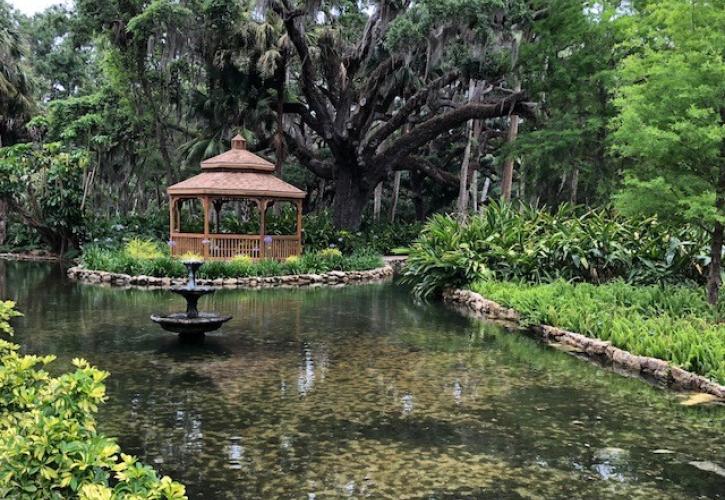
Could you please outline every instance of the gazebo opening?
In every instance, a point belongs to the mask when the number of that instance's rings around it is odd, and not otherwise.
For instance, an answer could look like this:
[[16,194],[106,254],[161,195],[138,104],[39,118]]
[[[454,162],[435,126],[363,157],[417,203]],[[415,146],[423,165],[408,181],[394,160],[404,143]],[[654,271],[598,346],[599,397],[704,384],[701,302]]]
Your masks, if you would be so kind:
[[173,255],[182,255],[189,252],[200,255],[209,260],[228,259],[241,255],[257,259],[265,258],[281,260],[302,253],[302,201],[307,193],[274,176],[275,165],[246,150],[246,141],[238,135],[231,140],[231,150],[201,162],[202,173],[174,185],[168,188],[170,212],[170,242]]

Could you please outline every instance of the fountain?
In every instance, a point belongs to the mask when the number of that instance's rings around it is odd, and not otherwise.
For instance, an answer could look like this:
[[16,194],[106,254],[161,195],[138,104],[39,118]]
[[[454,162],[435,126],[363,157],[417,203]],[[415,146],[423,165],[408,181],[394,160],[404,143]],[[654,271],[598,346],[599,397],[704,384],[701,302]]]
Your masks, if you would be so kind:
[[217,330],[224,323],[232,318],[228,315],[221,315],[211,312],[199,312],[197,306],[199,298],[205,295],[215,293],[216,287],[196,286],[196,274],[199,268],[203,265],[203,261],[195,260],[182,261],[188,271],[188,281],[186,286],[177,286],[169,289],[173,292],[183,296],[187,303],[186,313],[174,313],[166,315],[155,314],[151,315],[151,320],[158,324],[165,330],[178,333],[181,340],[196,340],[203,339],[206,332]]

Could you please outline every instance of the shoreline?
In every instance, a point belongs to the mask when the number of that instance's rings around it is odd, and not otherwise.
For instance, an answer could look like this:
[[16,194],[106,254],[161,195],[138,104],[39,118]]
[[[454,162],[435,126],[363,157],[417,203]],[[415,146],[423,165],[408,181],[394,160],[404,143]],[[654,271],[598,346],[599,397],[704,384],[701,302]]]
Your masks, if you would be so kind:
[[520,325],[520,314],[513,309],[505,307],[470,290],[463,289],[447,290],[443,293],[443,300],[448,303],[454,303],[477,317],[501,323],[505,326],[529,332],[549,345],[561,346],[594,361],[619,369],[646,379],[650,379],[669,389],[701,392],[725,399],[725,386],[698,374],[685,370],[658,358],[640,356],[612,345],[612,343],[549,325],[535,325],[527,328]]

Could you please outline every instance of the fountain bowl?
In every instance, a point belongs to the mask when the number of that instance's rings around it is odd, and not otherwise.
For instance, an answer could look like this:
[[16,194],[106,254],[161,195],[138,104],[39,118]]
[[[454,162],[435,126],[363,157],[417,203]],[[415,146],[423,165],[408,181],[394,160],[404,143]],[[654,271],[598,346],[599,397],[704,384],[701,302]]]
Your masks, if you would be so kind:
[[189,318],[186,313],[175,313],[163,315],[159,314],[155,314],[151,315],[151,320],[158,324],[165,330],[179,334],[183,336],[198,336],[219,329],[223,323],[229,321],[232,317],[228,315],[220,315],[215,313],[205,312],[199,312],[197,316],[193,318]]

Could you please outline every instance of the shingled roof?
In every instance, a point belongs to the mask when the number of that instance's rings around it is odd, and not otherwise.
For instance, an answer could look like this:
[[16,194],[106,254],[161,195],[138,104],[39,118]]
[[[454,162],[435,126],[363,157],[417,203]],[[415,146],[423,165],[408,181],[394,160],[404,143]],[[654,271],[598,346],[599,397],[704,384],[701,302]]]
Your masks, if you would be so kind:
[[171,186],[166,191],[171,195],[209,195],[251,197],[304,198],[306,193],[273,175],[275,167],[272,163],[252,153],[246,149],[246,141],[239,134],[231,140],[231,150],[201,162],[202,173]]

